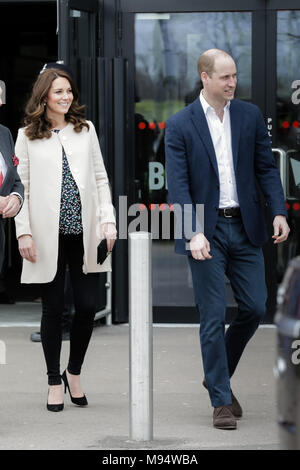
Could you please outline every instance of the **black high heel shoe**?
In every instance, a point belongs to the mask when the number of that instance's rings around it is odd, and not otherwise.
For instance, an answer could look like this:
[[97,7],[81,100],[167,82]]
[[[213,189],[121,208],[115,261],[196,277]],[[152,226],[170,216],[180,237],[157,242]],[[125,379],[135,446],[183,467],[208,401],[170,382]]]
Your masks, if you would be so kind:
[[65,389],[65,394],[67,389],[68,389],[69,393],[72,403],[73,403],[79,406],[87,406],[88,404],[88,402],[86,396],[84,395],[81,397],[72,397],[69,385],[67,378],[66,371],[66,369],[61,376],[64,383]]
[[[48,398],[47,401],[47,409],[48,411],[57,412],[62,411],[64,408],[64,403],[56,404],[49,404],[48,402]],[[48,391],[48,397],[49,395],[49,389]]]

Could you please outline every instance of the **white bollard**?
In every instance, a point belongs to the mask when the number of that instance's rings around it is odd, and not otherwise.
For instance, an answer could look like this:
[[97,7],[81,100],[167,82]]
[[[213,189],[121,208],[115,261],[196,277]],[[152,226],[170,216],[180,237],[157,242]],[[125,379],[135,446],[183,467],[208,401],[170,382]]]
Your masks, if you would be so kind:
[[130,338],[130,439],[138,441],[148,441],[153,440],[153,344],[152,321],[152,284],[151,233],[145,232],[129,233],[129,308]]

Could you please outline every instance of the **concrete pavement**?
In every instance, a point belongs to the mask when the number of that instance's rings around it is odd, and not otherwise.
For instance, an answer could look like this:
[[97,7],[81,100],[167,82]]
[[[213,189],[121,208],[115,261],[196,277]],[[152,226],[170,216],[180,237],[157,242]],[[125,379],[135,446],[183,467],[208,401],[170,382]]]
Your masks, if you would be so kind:
[[[276,354],[276,328],[260,328],[249,344],[232,381],[232,387],[244,410],[244,417],[240,420],[236,431],[223,431],[212,428],[212,410],[207,393],[201,384],[203,377],[197,326],[181,327],[155,326],[153,330],[154,398],[154,441],[146,443],[130,442],[129,436],[129,325],[96,326],[83,368],[82,383],[90,405],[86,408],[78,408],[70,402],[69,396],[65,395],[65,408],[63,412],[51,413],[46,410],[47,390],[47,380],[41,344],[30,342],[30,335],[37,328],[19,327],[0,327],[0,340],[5,342],[7,354],[7,364],[0,366],[0,449],[84,449],[88,450],[115,449],[158,449],[162,450],[217,449],[279,449],[279,437],[276,419],[276,387],[273,370]],[[69,342],[63,342],[61,366],[63,372],[67,362]]]

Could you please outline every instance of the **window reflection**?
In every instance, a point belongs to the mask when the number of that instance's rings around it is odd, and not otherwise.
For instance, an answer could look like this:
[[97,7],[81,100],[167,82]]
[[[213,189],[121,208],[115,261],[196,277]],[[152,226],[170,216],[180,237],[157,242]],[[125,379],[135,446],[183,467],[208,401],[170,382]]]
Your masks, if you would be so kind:
[[96,113],[95,100],[96,92],[93,78],[95,75],[95,63],[94,59],[95,55],[95,50],[93,37],[94,31],[94,14],[88,12],[70,9],[69,28],[69,39],[70,67],[72,70],[78,87],[80,92],[80,102],[86,104],[86,117],[96,123],[98,118]]
[[291,229],[288,242],[278,246],[277,252],[278,254],[277,271],[280,282],[287,266],[289,260],[300,254],[300,163],[300,58],[299,54],[300,38],[300,11],[281,11],[277,13],[277,97],[276,101],[277,115],[277,146],[285,151],[286,157],[285,163],[286,167],[286,203],[289,217],[288,221]]
[[277,13],[277,111],[278,145],[285,150],[293,148],[300,149],[300,59],[299,51],[300,41],[300,11],[282,11]]
[[[199,95],[201,87],[197,70],[197,61],[202,52],[211,48],[225,49],[237,61],[238,79],[237,97],[247,101],[251,100],[251,27],[252,16],[250,12],[234,12],[204,13],[137,14],[135,18],[135,65],[136,69],[135,84],[135,112],[136,176],[135,180],[137,201],[147,205],[169,203],[166,183],[164,142],[165,123],[169,117],[196,99]],[[194,305],[192,286],[189,269],[186,257],[173,255],[173,242],[166,240],[153,240],[153,305],[158,306],[184,305],[189,306]],[[228,291],[228,306],[234,302],[231,291]]]

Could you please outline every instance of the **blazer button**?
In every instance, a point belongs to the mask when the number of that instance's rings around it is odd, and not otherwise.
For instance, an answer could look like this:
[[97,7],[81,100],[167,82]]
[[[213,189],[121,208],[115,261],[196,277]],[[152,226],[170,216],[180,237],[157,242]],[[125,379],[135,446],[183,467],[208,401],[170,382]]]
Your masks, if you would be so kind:
[[67,137],[65,136],[62,137],[63,140],[67,140]]

